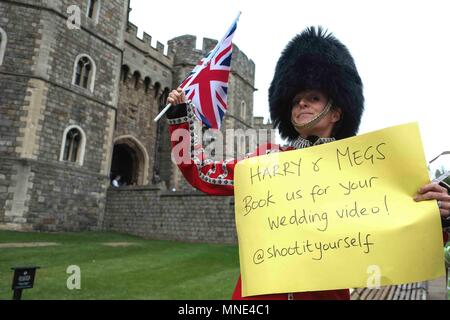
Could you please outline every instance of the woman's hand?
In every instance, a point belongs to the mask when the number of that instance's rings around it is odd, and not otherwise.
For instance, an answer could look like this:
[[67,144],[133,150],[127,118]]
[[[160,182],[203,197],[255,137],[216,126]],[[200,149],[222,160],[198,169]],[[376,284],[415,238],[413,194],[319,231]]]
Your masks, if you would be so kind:
[[167,103],[169,103],[173,106],[185,103],[186,102],[186,98],[184,92],[181,88],[177,88],[176,90],[172,90],[169,94],[168,98],[167,99]]
[[436,183],[430,183],[420,188],[414,198],[415,201],[432,200],[438,200],[438,205],[440,212],[441,217],[446,218],[450,216],[450,197],[448,193],[446,188],[443,187]]

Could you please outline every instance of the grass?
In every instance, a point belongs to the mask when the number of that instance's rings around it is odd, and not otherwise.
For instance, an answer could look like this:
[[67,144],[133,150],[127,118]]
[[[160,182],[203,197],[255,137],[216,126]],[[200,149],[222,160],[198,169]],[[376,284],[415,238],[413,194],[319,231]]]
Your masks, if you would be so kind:
[[[0,248],[0,299],[11,299],[12,295],[11,285],[13,273],[10,268],[14,266],[38,265],[42,268],[37,270],[34,288],[23,291],[22,299],[150,299],[154,300],[165,299],[230,299],[233,290],[239,274],[238,247],[231,245],[197,244],[167,241],[145,240],[137,237],[112,233],[67,233],[59,234],[37,233],[25,233],[0,231],[0,243],[31,242],[57,242],[58,246],[23,248]],[[70,265],[79,265],[81,272],[81,290],[68,290],[66,283],[71,274],[65,272]],[[131,242],[136,245],[126,247],[112,247],[103,245],[104,242]]]

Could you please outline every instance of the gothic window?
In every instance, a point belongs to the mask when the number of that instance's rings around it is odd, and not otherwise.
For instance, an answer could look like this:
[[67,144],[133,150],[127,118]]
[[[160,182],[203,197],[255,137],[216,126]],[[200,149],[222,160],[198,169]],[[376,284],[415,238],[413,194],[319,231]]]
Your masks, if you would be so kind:
[[147,76],[144,80],[144,83],[145,93],[149,93],[148,92],[150,88],[151,83],[151,79],[148,77]]
[[89,0],[88,3],[88,7],[87,16],[92,19],[97,23],[98,23],[99,13],[101,4],[100,0]]
[[240,115],[241,119],[244,120],[245,120],[246,116],[246,104],[244,100],[242,102],[241,100]]
[[64,132],[62,145],[60,157],[60,161],[64,161],[76,163],[82,165],[83,163],[85,143],[85,136],[83,131],[80,127],[76,126],[70,126]]
[[6,32],[1,28],[0,29],[0,65],[2,65],[5,52],[6,48],[7,38]]
[[155,97],[155,99],[158,98],[160,89],[161,89],[161,84],[158,82],[157,81],[154,85]]
[[76,59],[74,67],[73,84],[89,90],[93,93],[94,86],[96,69],[95,64],[89,56],[85,55],[80,55]]
[[138,90],[139,88],[139,84],[141,76],[139,72],[137,71],[135,71],[133,75],[134,87],[134,88]]

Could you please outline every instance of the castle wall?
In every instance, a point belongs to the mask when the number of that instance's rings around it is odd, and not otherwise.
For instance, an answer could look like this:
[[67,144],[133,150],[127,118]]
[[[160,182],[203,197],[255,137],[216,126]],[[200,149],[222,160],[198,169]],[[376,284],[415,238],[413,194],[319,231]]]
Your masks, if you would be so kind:
[[14,168],[14,162],[6,159],[2,158],[0,162],[0,230],[2,225],[6,227],[6,221],[7,219],[5,214],[7,209],[7,201],[12,201],[14,196],[12,187],[13,183],[13,176],[18,173],[16,168]]
[[158,82],[161,89],[172,87],[172,77],[173,55],[169,50],[168,55],[164,54],[165,47],[159,42],[157,42],[157,48],[153,47],[151,43],[151,36],[150,36],[144,32],[142,39],[137,36],[137,27],[131,23],[128,23],[127,31],[124,35],[124,39],[125,43],[124,48],[123,64],[128,66],[130,69],[130,75],[137,71],[141,74],[142,80],[149,76],[152,87]]
[[[52,14],[54,17],[59,16],[65,20],[73,14],[68,7],[75,6],[79,8],[81,23],[81,29],[92,34],[103,41],[117,47],[121,47],[123,43],[123,34],[124,28],[123,19],[127,16],[128,4],[128,0],[101,0],[100,10],[97,19],[87,17],[88,4],[88,0],[9,0],[8,2],[24,10],[36,10]],[[24,21],[18,20],[22,23]]]
[[[0,176],[6,182],[7,188],[1,188],[0,205],[0,223],[12,228],[25,229],[32,228],[42,230],[81,230],[100,227],[103,214],[110,159],[108,148],[111,144],[114,117],[117,101],[116,89],[120,75],[122,51],[119,46],[123,41],[124,11],[128,4],[126,0],[102,1],[98,24],[92,25],[82,13],[82,29],[71,29],[67,27],[67,7],[73,4],[86,5],[86,1],[71,2],[39,1],[13,1],[0,4],[1,24],[6,23],[5,30],[8,36],[6,58],[1,69],[0,91],[8,93],[0,98],[3,123],[0,132],[10,132],[9,138],[2,135],[0,154],[2,164]],[[60,161],[64,131],[71,125],[78,125],[85,134],[84,162],[76,163]],[[95,66],[95,76],[93,90],[83,88],[73,84],[75,60],[81,54],[86,54],[92,58]],[[111,23],[105,19],[115,19]]]
[[[35,29],[39,23],[39,17],[33,9],[13,6],[6,3],[0,2],[0,27],[6,32],[8,40],[3,63],[0,67],[0,132],[1,136],[0,143],[0,156],[17,156],[16,148],[21,144],[16,140],[19,135],[19,129],[24,125],[21,120],[21,116],[25,113],[21,109],[25,100],[28,83],[28,77],[24,76],[32,72],[33,63],[32,61],[35,50],[35,43],[39,34],[28,32],[29,29]],[[24,21],[27,23],[17,25],[15,21]]]
[[0,229],[51,231],[69,231],[100,230],[102,224],[105,205],[105,196],[109,181],[102,175],[74,168],[68,169],[66,165],[56,164],[50,164],[46,162],[26,159],[7,160],[3,158],[0,165],[0,191],[6,191],[0,193],[0,201],[4,201],[2,206],[3,214],[0,210]]
[[156,117],[158,109],[158,100],[155,96],[155,91],[152,87],[146,92],[142,79],[138,81],[138,86],[135,88],[135,79],[129,76],[128,79],[121,82],[119,89],[119,100],[116,124],[114,135],[114,141],[121,137],[127,136],[131,136],[142,144],[144,151],[149,159],[147,170],[147,181],[144,181],[144,184],[149,184],[153,176],[156,130],[156,124],[151,120]]
[[237,237],[235,225],[233,197],[215,197],[202,194],[185,192],[172,192],[164,191],[156,187],[147,187],[145,188],[117,189],[109,189],[107,193],[107,206],[104,226],[108,230],[137,235],[146,238],[164,240],[174,240],[194,242],[221,243],[228,243],[233,244],[237,243]]

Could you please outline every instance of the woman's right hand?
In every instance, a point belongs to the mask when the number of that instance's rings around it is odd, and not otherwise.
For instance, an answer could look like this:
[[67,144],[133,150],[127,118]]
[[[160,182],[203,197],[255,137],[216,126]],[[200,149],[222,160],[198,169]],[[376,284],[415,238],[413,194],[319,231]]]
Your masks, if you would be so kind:
[[169,94],[167,99],[167,103],[169,103],[173,106],[185,103],[186,101],[186,97],[183,90],[180,88],[175,89],[177,90],[172,90]]

